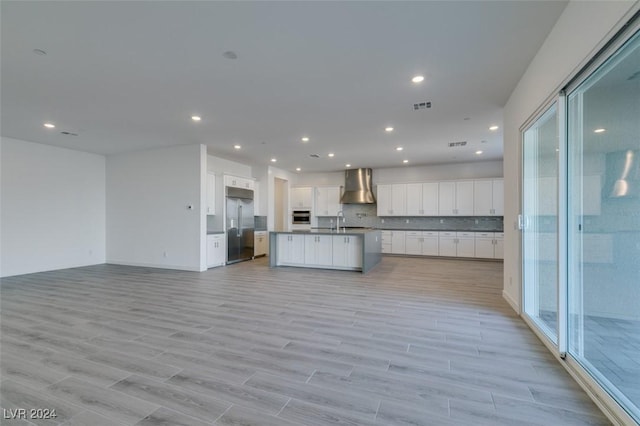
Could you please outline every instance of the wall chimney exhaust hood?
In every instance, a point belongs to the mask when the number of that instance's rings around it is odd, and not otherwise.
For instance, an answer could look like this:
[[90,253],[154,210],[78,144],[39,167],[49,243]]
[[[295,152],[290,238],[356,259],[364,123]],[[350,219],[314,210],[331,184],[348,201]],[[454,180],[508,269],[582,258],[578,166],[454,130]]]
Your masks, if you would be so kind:
[[358,168],[360,169],[345,170],[345,189],[340,201],[343,204],[375,204],[376,200],[372,190],[372,168]]

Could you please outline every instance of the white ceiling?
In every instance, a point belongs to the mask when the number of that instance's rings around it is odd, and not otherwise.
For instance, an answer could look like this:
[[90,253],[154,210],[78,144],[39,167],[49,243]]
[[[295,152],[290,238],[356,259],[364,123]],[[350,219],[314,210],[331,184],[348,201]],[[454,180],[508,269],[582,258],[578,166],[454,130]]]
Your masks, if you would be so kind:
[[[5,136],[107,155],[161,146],[206,143],[209,153],[244,162],[268,165],[271,157],[277,158],[276,166],[287,170],[338,171],[350,163],[355,167],[397,167],[407,158],[414,165],[502,159],[502,130],[490,132],[489,125],[502,125],[502,107],[567,3],[563,1],[294,2],[114,2],[28,2],[1,1],[1,131]],[[431,101],[432,109],[413,111],[413,103]],[[449,149],[448,142],[469,141],[465,148]],[[409,80],[418,73],[426,77],[418,86]],[[235,51],[237,59],[224,58],[225,51]],[[47,120],[57,125],[52,131],[42,126]],[[198,124],[189,119],[194,114],[204,117]],[[47,55],[35,55],[34,49],[44,50]],[[390,134],[383,130],[389,125],[396,129]],[[62,130],[79,134],[65,137]],[[311,139],[304,145],[302,135]]]

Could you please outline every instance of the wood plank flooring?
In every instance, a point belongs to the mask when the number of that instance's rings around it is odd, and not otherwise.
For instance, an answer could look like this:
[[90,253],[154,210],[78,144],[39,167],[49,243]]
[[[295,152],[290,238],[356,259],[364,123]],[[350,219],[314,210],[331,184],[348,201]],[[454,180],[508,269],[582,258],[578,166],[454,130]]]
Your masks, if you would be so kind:
[[[501,297],[503,264],[494,262],[416,258],[385,257],[370,274],[289,268],[269,269],[265,258],[198,273],[108,265],[62,270],[3,279],[1,285],[0,405],[3,425],[258,425],[262,426],[325,425],[605,425],[610,424]],[[54,419],[6,418],[17,409],[56,409]]]

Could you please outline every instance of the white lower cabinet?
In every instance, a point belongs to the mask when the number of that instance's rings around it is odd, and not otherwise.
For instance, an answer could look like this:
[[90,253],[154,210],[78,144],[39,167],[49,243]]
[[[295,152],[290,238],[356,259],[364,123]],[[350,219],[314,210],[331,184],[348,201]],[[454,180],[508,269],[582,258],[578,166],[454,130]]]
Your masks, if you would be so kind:
[[268,235],[267,231],[254,231],[254,256],[259,256],[266,255],[268,248]]
[[438,232],[428,231],[406,231],[405,246],[405,250],[406,254],[418,255],[439,256],[439,249]]
[[503,233],[483,232],[478,232],[475,236],[475,257],[479,258],[498,259],[503,259],[504,246],[503,243]]
[[304,262],[306,265],[327,266],[333,266],[333,243],[331,235],[305,235]]
[[277,239],[277,255],[278,263],[282,265],[303,265],[305,262],[305,235],[285,234],[278,234]]
[[333,250],[332,255],[332,264],[334,267],[345,268],[362,268],[362,257],[363,251],[362,242],[362,238],[357,236],[343,236],[335,235],[330,237],[332,240],[332,246]]
[[475,237],[473,232],[460,232],[444,231],[439,233],[439,256],[460,257],[475,257]]
[[388,253],[392,253],[392,231],[381,231],[381,251],[383,254]]
[[391,237],[391,253],[396,254],[406,254],[406,231],[397,231],[393,230]]
[[224,265],[226,261],[226,238],[225,234],[212,234],[207,236],[207,267],[210,268]]

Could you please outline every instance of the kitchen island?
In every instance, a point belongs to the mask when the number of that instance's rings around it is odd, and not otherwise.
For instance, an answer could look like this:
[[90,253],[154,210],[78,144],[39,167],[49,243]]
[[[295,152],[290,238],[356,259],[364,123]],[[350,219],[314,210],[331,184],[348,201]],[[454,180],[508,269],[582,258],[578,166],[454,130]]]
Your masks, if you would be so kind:
[[373,229],[341,229],[337,231],[328,229],[314,229],[307,231],[271,232],[269,241],[270,247],[270,267],[287,266],[360,271],[365,274],[381,261],[381,231]]

